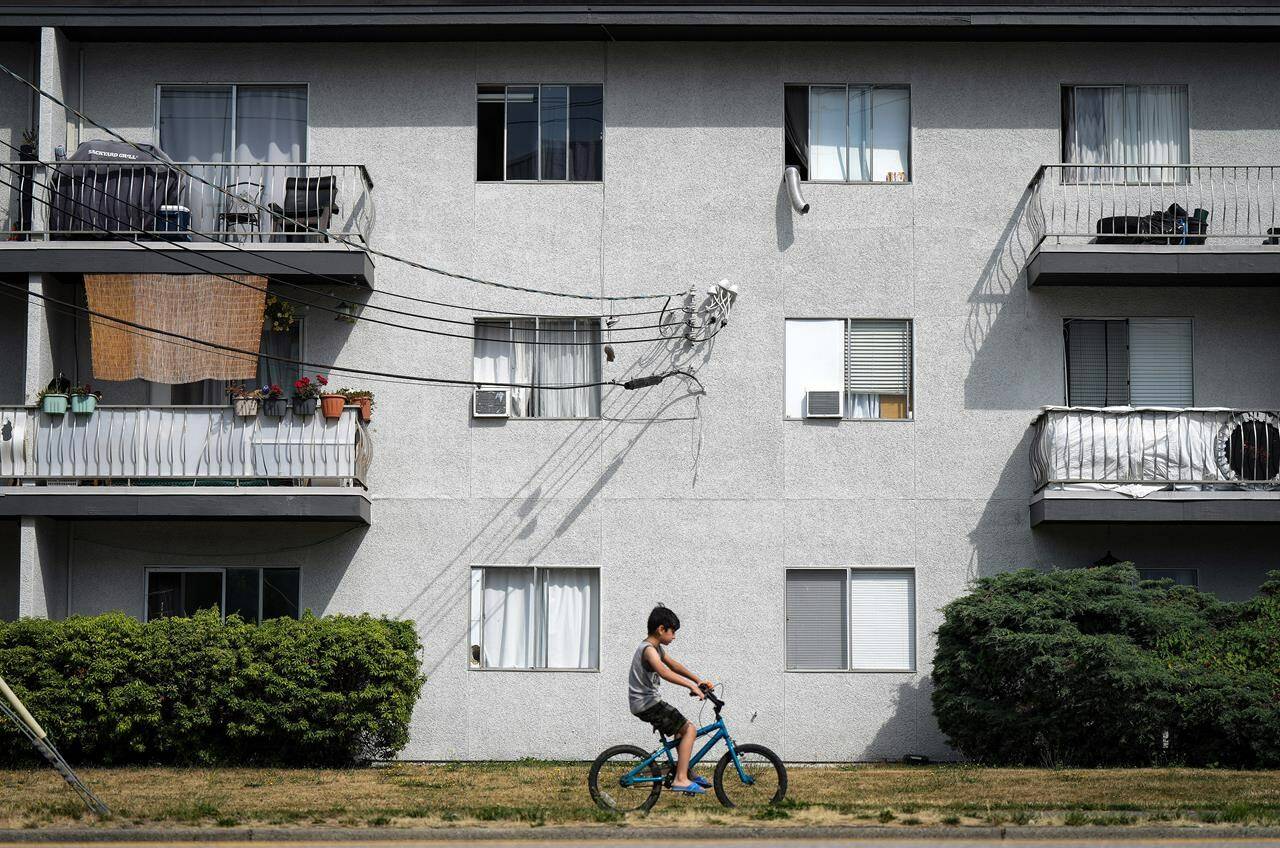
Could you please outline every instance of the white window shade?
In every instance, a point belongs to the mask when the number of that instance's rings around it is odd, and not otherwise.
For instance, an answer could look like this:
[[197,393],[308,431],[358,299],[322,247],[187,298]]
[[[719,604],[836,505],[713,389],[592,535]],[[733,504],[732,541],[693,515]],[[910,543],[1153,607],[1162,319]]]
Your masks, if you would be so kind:
[[853,320],[848,323],[846,350],[846,390],[851,393],[902,395],[908,394],[910,390],[911,356],[911,326],[909,321],[897,320]]
[[785,415],[789,418],[800,418],[804,416],[805,392],[811,390],[840,390],[845,382],[845,364],[842,352],[845,344],[845,321],[820,319],[787,319],[785,323],[785,373],[784,377]]
[[797,569],[786,572],[786,668],[800,670],[841,670],[848,667],[848,638],[847,571],[843,569]]
[[1191,321],[1186,319],[1130,319],[1129,327],[1130,404],[1138,406],[1190,407],[1193,403]]
[[851,667],[855,670],[882,671],[913,671],[915,666],[915,616],[914,577],[912,572],[897,570],[865,570],[855,569],[851,572],[850,587]]
[[554,669],[588,669],[598,667],[599,610],[598,606],[599,572],[593,569],[569,568],[551,568],[544,571],[546,633],[542,666]]

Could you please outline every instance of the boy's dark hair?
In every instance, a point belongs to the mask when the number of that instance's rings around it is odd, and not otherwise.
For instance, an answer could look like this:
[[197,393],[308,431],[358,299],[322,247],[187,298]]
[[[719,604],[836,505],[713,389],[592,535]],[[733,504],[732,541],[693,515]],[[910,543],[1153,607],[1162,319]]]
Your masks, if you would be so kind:
[[670,609],[659,603],[649,614],[647,623],[648,633],[652,634],[656,633],[659,627],[663,626],[674,632],[680,628],[680,621],[677,615]]

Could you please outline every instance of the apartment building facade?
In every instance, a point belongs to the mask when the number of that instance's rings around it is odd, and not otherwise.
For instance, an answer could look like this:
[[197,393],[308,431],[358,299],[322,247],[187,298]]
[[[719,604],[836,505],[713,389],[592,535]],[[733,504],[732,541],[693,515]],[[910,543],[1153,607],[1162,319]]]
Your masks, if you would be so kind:
[[[1250,595],[1277,564],[1280,381],[1268,351],[1280,328],[1275,166],[1280,165],[1280,96],[1269,83],[1280,14],[1217,4],[1103,7],[866,4],[643,7],[631,4],[249,4],[214,10],[85,2],[77,7],[0,9],[0,62],[66,106],[0,74],[0,128],[11,239],[0,244],[0,478],[0,616],[171,615],[212,604],[248,617],[366,612],[416,621],[427,675],[404,758],[591,757],[612,742],[650,738],[625,708],[626,667],[652,605],[667,603],[686,623],[674,648],[684,663],[722,684],[742,734],[800,762],[953,755],[931,717],[929,673],[941,608],[979,577],[1014,568],[1079,568],[1110,557],[1232,599]],[[224,275],[263,281],[269,296],[253,386],[317,374],[376,393],[374,414],[238,416],[216,381],[107,380],[105,293],[181,285],[203,340],[231,319],[191,284],[224,287]],[[36,396],[61,374],[104,393],[92,414],[41,412]],[[178,174],[183,184],[165,202],[120,188],[127,174]],[[118,164],[107,153],[142,154],[110,135],[160,149],[155,162]],[[676,372],[655,386],[550,389]],[[112,211],[63,197],[88,185],[118,200]],[[722,279],[740,289],[726,318]],[[166,364],[188,375],[190,349]],[[807,212],[783,180],[791,166]]]

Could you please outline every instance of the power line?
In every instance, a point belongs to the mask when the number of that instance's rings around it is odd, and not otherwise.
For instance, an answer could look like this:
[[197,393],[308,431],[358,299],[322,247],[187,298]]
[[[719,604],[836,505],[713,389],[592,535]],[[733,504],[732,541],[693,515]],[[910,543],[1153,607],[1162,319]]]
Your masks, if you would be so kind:
[[[670,297],[674,293],[665,293],[617,296],[589,295],[552,291],[494,281],[449,271],[375,249],[367,244],[357,244],[346,238],[303,223],[294,218],[278,215],[283,219],[305,231],[323,234],[343,244],[395,262],[451,278],[504,289],[557,297],[588,300],[619,301],[654,299]],[[136,143],[127,139],[116,131],[94,120],[47,91],[11,70],[7,66],[0,64],[1,71],[67,111],[141,153],[147,153]],[[269,214],[274,214],[266,207],[243,198],[169,161],[157,163],[184,175],[225,195]]]
[[[257,291],[265,293],[266,289],[181,259],[164,250],[125,237],[98,225],[80,216],[68,213],[72,218],[89,224],[99,231],[119,240],[123,240],[146,251],[166,256],[167,258],[199,273],[217,277],[231,283]],[[360,321],[442,337],[474,340],[475,336],[447,332],[354,315],[299,298],[290,298],[295,302],[332,314],[345,320]],[[614,345],[669,341],[670,337],[664,336],[635,339],[584,341],[556,341],[522,340],[521,344],[572,346],[576,347]],[[222,259],[211,257],[187,247],[177,241],[169,243],[180,246],[182,251],[193,254],[246,274],[257,276],[253,272]],[[0,184],[17,191],[21,191],[20,187],[0,177]],[[0,167],[11,170],[11,166],[0,163]],[[51,201],[39,202],[52,208]],[[149,235],[158,235],[149,231],[142,231]]]

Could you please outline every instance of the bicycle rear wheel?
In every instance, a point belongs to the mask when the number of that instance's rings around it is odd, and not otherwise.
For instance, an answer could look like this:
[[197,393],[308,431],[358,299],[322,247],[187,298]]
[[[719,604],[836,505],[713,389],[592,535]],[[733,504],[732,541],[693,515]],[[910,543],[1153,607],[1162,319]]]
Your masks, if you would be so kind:
[[[658,800],[662,787],[661,780],[631,785],[623,785],[622,778],[636,769],[651,754],[636,746],[622,745],[609,748],[600,754],[593,763],[589,772],[588,785],[592,799],[602,809],[622,813],[649,810]],[[662,772],[655,761],[639,774],[660,779]]]
[[787,788],[787,772],[779,757],[769,749],[761,745],[745,744],[736,747],[743,774],[749,779],[744,782],[734,766],[732,754],[727,751],[719,761],[715,769],[713,781],[716,794],[721,804],[727,807],[741,806],[745,807],[777,804],[784,799]]

